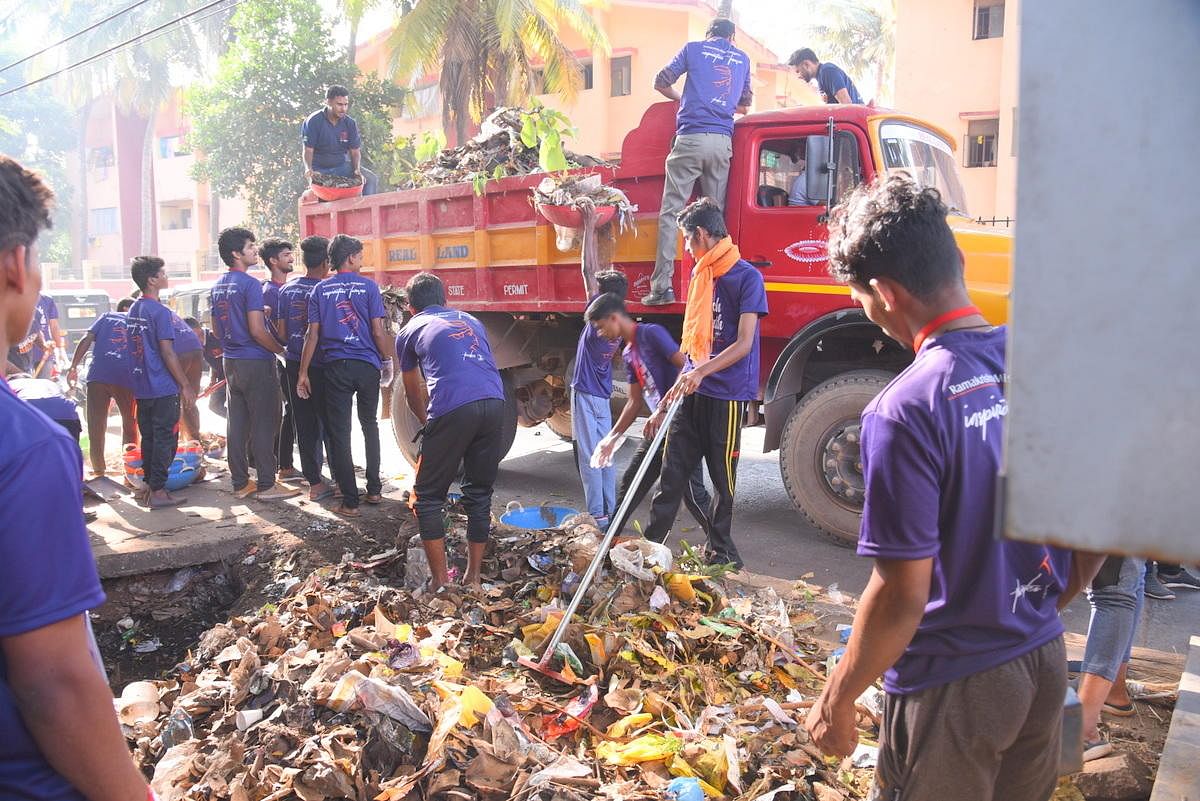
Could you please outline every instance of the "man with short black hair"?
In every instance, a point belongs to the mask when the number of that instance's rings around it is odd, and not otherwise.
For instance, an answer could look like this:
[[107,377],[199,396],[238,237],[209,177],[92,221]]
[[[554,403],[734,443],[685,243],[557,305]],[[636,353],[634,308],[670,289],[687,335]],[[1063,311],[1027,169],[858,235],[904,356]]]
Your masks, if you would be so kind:
[[855,85],[843,69],[830,62],[821,63],[811,48],[800,48],[789,57],[788,63],[805,82],[810,82],[815,78],[823,98],[827,104],[863,104],[862,99]]
[[839,205],[829,235],[829,270],[887,335],[916,351],[915,361],[886,387],[862,412],[861,439],[865,500],[858,554],[874,558],[873,574],[859,603],[847,648],[806,722],[815,744],[826,754],[849,755],[857,741],[856,698],[883,673],[886,693],[873,798],[937,801],[947,798],[1046,801],[1056,788],[1067,674],[1059,611],[1099,568],[1103,558],[1042,545],[999,539],[994,534],[1006,404],[1005,328],[993,328],[970,301],[963,280],[962,259],[939,194],[898,176],[859,188]]
[[377,415],[380,388],[392,384],[394,343],[387,335],[384,322],[387,316],[378,284],[360,273],[363,262],[363,244],[357,239],[340,233],[329,243],[329,261],[338,273],[322,281],[313,289],[308,302],[308,322],[297,382],[298,396],[312,398],[312,364],[324,364],[325,384],[325,412],[331,469],[344,497],[335,511],[345,517],[360,517],[359,497],[351,448],[352,406],[355,399],[366,452],[366,493],[362,500],[374,505],[382,502],[381,457]]
[[278,338],[285,343],[285,367],[286,391],[290,399],[303,474],[309,485],[309,500],[320,501],[334,494],[334,490],[325,480],[322,474],[326,426],[324,422],[325,384],[322,353],[316,353],[308,369],[310,398],[300,397],[297,392],[302,352],[309,321],[308,314],[309,300],[314,289],[329,273],[328,240],[320,236],[309,236],[300,243],[306,274],[284,286],[280,292],[276,329]]
[[[267,237],[259,247],[259,257],[270,273],[269,278],[262,282],[264,302],[264,321],[269,330],[285,348],[288,342],[278,334],[280,292],[294,271],[294,248],[292,243],[278,237]],[[287,385],[287,379],[284,364],[279,363],[279,375],[283,406],[283,414],[277,436],[277,451],[278,479],[285,480],[298,478],[302,475],[294,468],[294,455],[296,436],[293,408]]]
[[186,407],[195,404],[195,393],[188,382],[174,350],[176,316],[159,301],[160,292],[169,285],[163,259],[151,256],[138,256],[131,261],[131,277],[142,293],[128,311],[126,318],[133,392],[136,403],[138,425],[141,436],[141,450],[146,487],[140,498],[152,510],[180,505],[185,499],[172,496],[165,488],[168,472],[177,452],[181,404]]
[[[688,42],[655,78],[655,89],[669,99],[679,101],[676,136],[665,166],[665,179],[659,217],[656,263],[651,279],[651,292],[641,299],[645,305],[666,305],[676,302],[672,285],[678,246],[677,218],[698,181],[702,195],[714,199],[719,207],[724,207],[732,149],[733,115],[747,111],[753,97],[749,56],[733,45],[735,29],[732,20],[717,18],[708,26],[705,40]],[[687,77],[681,94],[672,87],[685,73]]]
[[127,329],[127,312],[134,302],[133,298],[124,298],[117,304],[117,311],[105,313],[96,319],[78,344],[68,371],[68,381],[72,386],[78,383],[78,368],[90,348],[93,352],[86,378],[86,415],[90,461],[94,475],[103,476],[106,472],[105,447],[110,404],[115,401],[122,420],[122,444],[137,442],[137,430],[133,406],[132,380]]
[[[6,798],[106,801],[146,801],[149,788],[132,761],[113,708],[113,700],[88,620],[88,611],[105,603],[81,509],[82,463],[78,445],[63,428],[18,398],[4,380],[0,378],[0,794]],[[50,227],[52,194],[38,176],[7,156],[0,155],[0,353],[28,331],[42,282],[36,244],[39,232]]]
[[462,503],[467,515],[468,562],[462,583],[478,589],[481,584],[481,564],[491,524],[491,501],[503,444],[504,390],[483,325],[470,314],[445,307],[445,288],[434,274],[423,272],[410,279],[405,290],[409,310],[414,315],[397,336],[395,345],[408,405],[423,427],[421,450],[410,505],[418,521],[421,540],[431,569],[431,588],[434,592],[447,582],[447,561],[444,543],[444,509],[447,493],[462,464]]
[[350,105],[349,91],[345,86],[331,85],[326,92],[326,106],[309,116],[302,125],[303,155],[307,179],[312,180],[313,172],[344,177],[354,176],[363,181],[363,195],[371,195],[377,191],[378,177],[371,171],[361,166],[361,139],[357,123],[348,113]]
[[759,387],[759,320],[768,313],[764,280],[756,268],[744,260],[728,234],[720,205],[703,197],[680,212],[679,219],[687,249],[697,261],[689,286],[681,349],[689,360],[667,397],[647,422],[648,437],[658,428],[671,398],[684,397],[668,433],[659,490],[654,498],[646,538],[665,542],[695,469],[703,461],[713,482],[716,500],[712,508],[706,556],[711,563],[744,566],[731,534],[741,432],[747,404],[757,399]]
[[[262,284],[247,273],[258,261],[258,251],[254,233],[240,226],[222,230],[218,238],[218,252],[229,269],[213,286],[210,293],[213,331],[221,343],[227,386],[228,418],[227,456],[235,496],[241,498],[256,497],[260,500],[279,500],[295,496],[300,490],[276,481],[277,456],[275,443],[281,416],[281,392],[275,355],[284,350],[265,324]],[[250,483],[247,448],[253,453],[257,482]]]

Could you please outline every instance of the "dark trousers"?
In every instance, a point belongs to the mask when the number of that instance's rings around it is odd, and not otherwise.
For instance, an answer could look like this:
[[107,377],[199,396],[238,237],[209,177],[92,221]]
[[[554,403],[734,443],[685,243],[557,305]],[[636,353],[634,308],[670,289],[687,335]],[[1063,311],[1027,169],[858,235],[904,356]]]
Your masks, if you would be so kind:
[[298,438],[294,415],[295,379],[292,379],[290,387],[288,374],[285,366],[281,364],[278,368],[280,386],[283,404],[283,413],[277,437],[277,462],[280,469],[294,469],[294,451]]
[[329,447],[328,457],[334,477],[343,494],[342,503],[345,508],[355,508],[360,504],[351,447],[352,405],[356,397],[358,418],[363,435],[366,454],[366,494],[379,494],[383,488],[380,473],[380,446],[377,415],[379,392],[380,370],[369,363],[361,360],[341,359],[325,365],[325,418]]
[[651,519],[645,537],[660,542],[665,541],[677,514],[680,503],[698,466],[704,462],[712,479],[716,496],[709,515],[708,544],[714,562],[731,562],[741,568],[742,562],[731,535],[737,465],[740,454],[740,437],[746,402],[721,400],[693,393],[685,398],[668,431],[659,489],[652,502]]
[[421,442],[421,449],[410,504],[419,524],[420,536],[424,541],[444,538],[444,507],[449,487],[456,477],[461,463],[463,470],[461,485],[463,507],[467,514],[467,537],[470,542],[487,542],[490,528],[493,488],[502,456],[503,401],[499,399],[484,399],[465,404],[427,423]]
[[[631,486],[641,463],[646,459],[651,443],[651,438],[644,438],[622,476],[618,487],[616,509],[620,508],[631,488],[633,495],[630,511],[638,507],[660,476],[666,446],[665,441],[653,455],[641,482],[635,487]],[[707,537],[710,529],[709,512],[711,499],[704,484],[703,466],[698,463],[688,482],[682,500]],[[622,524],[622,531],[628,522],[628,518]]]
[[137,399],[136,404],[138,425],[140,432],[144,474],[147,484],[152,491],[162,490],[165,486],[169,469],[177,453],[180,412],[179,395],[171,395],[152,399]]
[[[306,399],[298,396],[296,388],[298,382],[300,362],[288,360],[285,370],[285,398],[289,399],[296,440],[299,447],[301,468],[306,481],[312,486],[321,483],[325,450],[325,427],[322,421],[325,390],[324,369],[311,365],[308,372],[311,388],[310,397]],[[288,427],[287,414],[281,427],[281,446],[283,441],[283,433]],[[281,465],[283,452],[281,447]],[[287,453],[290,460],[290,448]]]
[[281,397],[276,363],[274,359],[234,359],[224,358],[223,362],[227,380],[228,416],[227,454],[233,487],[237,491],[249,483],[248,451],[253,454],[258,490],[266,490],[275,485],[276,463],[275,438],[279,429]]

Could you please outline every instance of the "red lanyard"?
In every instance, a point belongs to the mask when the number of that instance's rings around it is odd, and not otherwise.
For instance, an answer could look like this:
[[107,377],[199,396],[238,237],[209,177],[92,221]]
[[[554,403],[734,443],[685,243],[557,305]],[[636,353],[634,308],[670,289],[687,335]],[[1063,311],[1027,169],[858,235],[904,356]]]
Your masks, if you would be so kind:
[[916,335],[914,342],[914,352],[919,352],[926,339],[935,331],[947,323],[973,315],[978,315],[982,316],[982,312],[975,305],[970,305],[947,312],[936,317],[923,327]]
[[637,326],[635,322],[630,343],[630,348],[636,379],[643,388],[645,387],[645,368],[638,349],[636,336]]

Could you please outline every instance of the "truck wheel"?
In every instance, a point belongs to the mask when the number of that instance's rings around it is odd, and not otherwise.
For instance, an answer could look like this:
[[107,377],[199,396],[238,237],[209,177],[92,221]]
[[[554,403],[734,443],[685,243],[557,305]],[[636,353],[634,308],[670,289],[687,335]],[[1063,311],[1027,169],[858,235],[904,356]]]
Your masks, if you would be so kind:
[[[623,361],[614,365],[613,378],[613,394],[610,400],[611,417],[614,424],[620,415],[629,396],[627,372]],[[570,399],[572,391],[568,385],[567,392],[568,403],[566,408],[557,411],[544,421],[548,428],[562,440],[569,442],[573,441],[572,414]],[[575,357],[568,362],[564,375],[569,378],[574,375]]]
[[[414,468],[418,459],[418,444],[412,441],[420,427],[416,417],[408,407],[407,401],[402,382],[396,381],[392,395],[391,418],[394,436],[401,453]],[[507,455],[515,439],[517,426],[517,409],[515,392],[512,381],[506,371],[501,372],[505,398],[503,426],[503,436],[501,448],[503,455]]]
[[780,453],[780,467],[784,485],[793,503],[817,530],[838,545],[850,548],[857,543],[863,503],[864,487],[860,449],[860,416],[864,408],[893,378],[892,374],[875,370],[861,370],[842,374],[826,381],[809,392],[791,412],[782,431]]
[[544,421],[547,427],[562,440],[569,442],[573,440],[571,411],[569,407],[557,411]]

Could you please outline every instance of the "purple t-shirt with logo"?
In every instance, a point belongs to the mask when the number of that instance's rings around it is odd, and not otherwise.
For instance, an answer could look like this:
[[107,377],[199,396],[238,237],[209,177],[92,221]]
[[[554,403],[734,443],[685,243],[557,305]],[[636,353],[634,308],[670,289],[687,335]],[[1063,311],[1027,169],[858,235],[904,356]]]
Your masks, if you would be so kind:
[[129,343],[133,392],[136,399],[154,399],[178,394],[179,388],[163,362],[159,344],[161,340],[175,340],[174,318],[178,319],[171,310],[152,298],[140,297],[127,312],[126,323]]
[[1065,586],[1072,556],[1067,550],[995,538],[994,526],[1006,404],[1005,328],[987,332],[963,330],[946,333],[924,345],[914,361],[867,406],[862,415],[862,450],[866,495],[858,554],[875,558],[913,560],[933,557],[933,575],[925,614],[914,637],[898,662],[884,674],[885,690],[902,695],[937,686],[995,667],[1039,648],[1064,632],[1055,605]]
[[340,272],[320,282],[313,290],[309,298],[308,319],[321,325],[318,347],[323,365],[343,358],[368,362],[378,369],[382,360],[373,338],[371,321],[376,318],[386,318],[381,292],[374,281],[356,272]]
[[672,86],[682,75],[687,74],[677,115],[677,134],[715,133],[731,136],[733,131],[733,116],[737,107],[751,103],[753,95],[750,80],[750,61],[747,55],[726,39],[711,39],[688,42],[675,57],[656,77],[656,86]]
[[126,313],[116,312],[107,312],[96,319],[88,330],[94,338],[92,349],[92,358],[86,377],[86,382],[99,382],[132,388],[132,381]]
[[274,358],[274,354],[257,343],[249,333],[248,311],[262,311],[264,306],[261,282],[242,271],[229,270],[215,283],[210,292],[213,331],[221,342],[224,358],[265,360]]
[[[763,278],[756,268],[744,260],[739,260],[729,271],[715,282],[713,304],[714,327],[712,353],[714,357],[736,342],[740,314],[754,312],[761,318],[768,313],[767,298]],[[721,400],[748,401],[757,399],[759,384],[759,327],[756,326],[751,351],[742,359],[703,380],[698,389],[699,394]]]
[[[99,581],[81,509],[82,460],[79,447],[63,427],[21,400],[0,378],[0,638],[24,634],[82,614],[103,604],[105,597]],[[0,649],[0,784],[0,797],[62,801],[84,801],[84,796],[47,762],[23,720],[9,685],[7,662]],[[37,497],[37,503],[28,503],[32,493]]]
[[489,398],[504,399],[502,382],[482,324],[470,314],[440,306],[430,306],[413,317],[402,329],[395,340],[399,369],[403,372],[421,367],[429,392],[428,418],[432,420],[468,403]]
[[663,396],[674,384],[680,371],[670,360],[679,351],[679,346],[663,326],[652,323],[641,323],[636,326],[633,342],[624,347],[623,356],[629,376],[641,385],[647,408],[652,412],[657,408]]
[[[285,325],[284,329],[287,361],[301,361],[304,340],[308,324],[308,305],[313,289],[321,282],[317,279],[303,276],[284,285],[279,291],[277,306],[278,319],[284,320]],[[319,348],[313,359],[312,365],[321,366]]]
[[578,341],[571,386],[576,391],[597,397],[608,399],[612,394],[612,365],[613,359],[620,345],[620,340],[610,340],[602,336],[593,324],[585,324]]
[[201,350],[202,346],[200,339],[181,317],[172,312],[172,325],[175,333],[174,350],[177,355],[181,355]]

